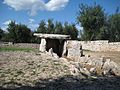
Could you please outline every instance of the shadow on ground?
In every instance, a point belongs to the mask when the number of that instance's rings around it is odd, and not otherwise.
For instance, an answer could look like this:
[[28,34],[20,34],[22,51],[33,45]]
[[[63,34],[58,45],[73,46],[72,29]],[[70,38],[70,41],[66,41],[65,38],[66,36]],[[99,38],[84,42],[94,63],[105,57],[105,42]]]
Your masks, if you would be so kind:
[[79,79],[79,77],[75,76],[63,76],[65,77],[61,77],[57,79],[40,79],[39,82],[36,83],[34,87],[30,86],[21,86],[17,88],[10,88],[12,87],[6,88],[0,87],[0,90],[120,90],[120,77],[100,77],[96,78],[92,79],[94,78],[83,79]]

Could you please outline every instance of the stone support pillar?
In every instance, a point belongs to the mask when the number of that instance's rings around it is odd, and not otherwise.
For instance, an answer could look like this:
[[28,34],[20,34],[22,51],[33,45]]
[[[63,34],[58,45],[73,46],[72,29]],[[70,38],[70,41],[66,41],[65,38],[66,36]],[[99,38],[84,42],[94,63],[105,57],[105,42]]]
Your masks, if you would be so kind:
[[64,42],[64,43],[62,56],[66,56],[67,50],[67,41]]
[[39,49],[39,51],[44,52],[46,51],[46,40],[43,38],[41,38],[41,43]]

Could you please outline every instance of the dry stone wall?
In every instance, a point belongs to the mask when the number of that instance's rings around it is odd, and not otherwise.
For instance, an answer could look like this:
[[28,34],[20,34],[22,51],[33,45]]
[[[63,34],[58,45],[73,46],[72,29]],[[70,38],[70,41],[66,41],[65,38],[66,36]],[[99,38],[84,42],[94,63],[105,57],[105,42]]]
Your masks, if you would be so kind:
[[[82,48],[86,50],[95,51],[120,51],[120,42],[110,42],[107,40],[91,41],[80,41],[72,40],[68,40],[67,43],[68,48],[70,49],[71,48],[75,48],[76,45],[79,46],[82,45]],[[78,49],[79,47],[76,48]]]

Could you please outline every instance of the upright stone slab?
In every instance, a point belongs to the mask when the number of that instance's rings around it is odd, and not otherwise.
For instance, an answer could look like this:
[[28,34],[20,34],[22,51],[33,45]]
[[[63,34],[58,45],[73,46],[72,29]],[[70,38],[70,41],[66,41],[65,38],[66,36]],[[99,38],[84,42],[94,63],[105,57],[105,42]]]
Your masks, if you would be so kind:
[[46,51],[46,40],[43,38],[41,38],[41,42],[40,46],[39,51],[44,52]]
[[64,43],[62,56],[64,56],[62,57],[66,56],[67,50],[67,41],[64,42]]
[[80,48],[81,46],[79,42],[75,41],[67,41],[67,45],[68,53],[67,57],[70,58],[77,60],[81,57],[81,52]]

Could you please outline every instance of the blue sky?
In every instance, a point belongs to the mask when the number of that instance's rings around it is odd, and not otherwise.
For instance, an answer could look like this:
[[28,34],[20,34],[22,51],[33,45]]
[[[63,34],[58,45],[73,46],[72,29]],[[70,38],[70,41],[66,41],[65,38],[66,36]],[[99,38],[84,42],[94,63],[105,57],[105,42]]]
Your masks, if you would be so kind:
[[105,10],[106,13],[111,14],[115,12],[116,8],[116,7],[120,7],[120,0],[0,0],[0,27],[4,29],[8,26],[6,25],[11,21],[9,20],[14,20],[18,23],[22,23],[28,25],[28,27],[29,27],[34,30],[37,26],[38,27],[39,22],[44,19],[44,20],[48,20],[50,18],[54,19],[54,21],[59,21],[63,23],[66,21],[68,21],[70,23],[75,23],[76,21],[76,17],[78,10],[78,5],[82,3],[90,5],[93,5],[96,1],[96,3],[101,5]]

